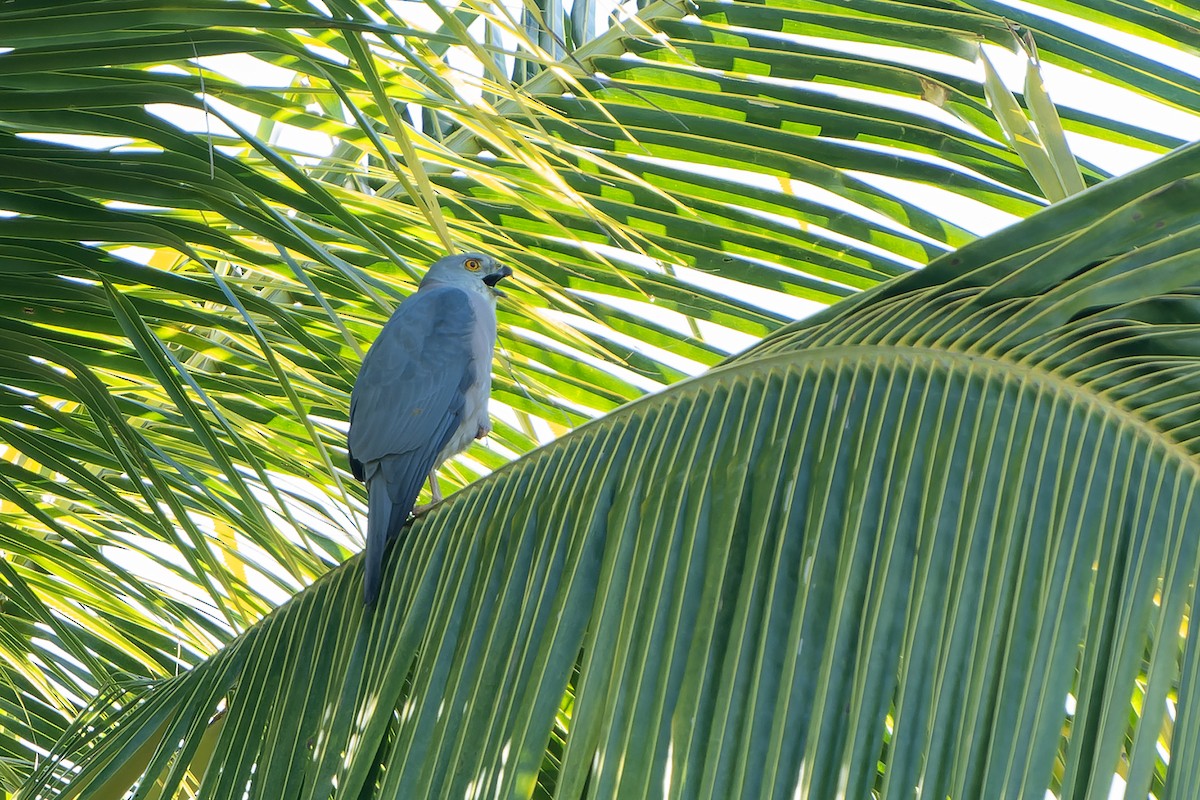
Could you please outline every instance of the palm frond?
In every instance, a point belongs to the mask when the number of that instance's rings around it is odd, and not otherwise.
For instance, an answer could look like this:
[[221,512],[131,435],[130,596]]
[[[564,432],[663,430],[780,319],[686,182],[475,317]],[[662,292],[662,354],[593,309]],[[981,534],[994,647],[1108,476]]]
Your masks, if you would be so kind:
[[[341,419],[360,356],[391,307],[446,245],[490,250],[518,268],[521,284],[502,311],[496,435],[446,473],[447,488],[459,487],[580,423],[702,371],[801,315],[905,273],[975,239],[962,208],[987,209],[1000,221],[1028,215],[1047,203],[987,108],[977,47],[1011,47],[1008,20],[1032,30],[1045,69],[1084,74],[1194,119],[1197,80],[1176,64],[1195,48],[1191,11],[1153,4],[1056,4],[1052,8],[1154,43],[1173,57],[1152,61],[1131,41],[1002,4],[796,3],[651,3],[634,15],[621,13],[578,50],[559,58],[555,50],[568,28],[553,5],[530,4],[551,31],[531,31],[512,10],[480,2],[434,11],[433,24],[376,2],[254,4],[213,0],[52,3],[18,0],[0,11],[0,162],[0,393],[0,583],[6,610],[0,625],[0,762],[25,775],[97,692],[107,699],[196,665],[357,549],[362,495],[343,468]],[[1091,185],[1118,169],[1083,144],[1102,142],[1149,160],[1182,142],[1178,124],[1101,115],[1055,89],[1063,128]],[[521,87],[507,80],[518,65],[537,76]]]
[[[1190,639],[1200,557],[1198,364],[1195,201],[1200,183],[1200,145],[1065,203],[787,329],[704,375],[610,414],[475,483],[414,525],[389,559],[382,608],[363,614],[358,562],[336,569],[199,667],[81,720],[81,735],[41,772],[24,796],[156,784],[170,794],[190,768],[204,797],[670,796],[674,797],[911,796],[914,785],[937,797],[1106,796],[1117,779],[1131,796],[1190,796],[1199,789],[1194,758],[1200,723],[1190,699],[1200,661]],[[140,777],[112,783],[147,747],[154,751]],[[196,752],[210,730],[217,741],[198,770]]]

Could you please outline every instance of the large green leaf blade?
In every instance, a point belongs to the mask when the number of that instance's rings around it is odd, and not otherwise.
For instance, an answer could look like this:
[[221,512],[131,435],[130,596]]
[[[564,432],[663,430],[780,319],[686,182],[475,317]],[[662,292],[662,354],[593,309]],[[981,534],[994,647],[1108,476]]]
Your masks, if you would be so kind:
[[[238,677],[201,795],[248,791],[250,797],[481,796],[664,793],[673,796],[911,795],[913,785],[950,797],[1107,796],[1116,777],[1140,793],[1186,783],[1200,721],[1182,702],[1200,665],[1181,632],[1196,603],[1200,550],[1197,378],[1200,312],[1189,244],[1198,233],[1185,202],[1200,186],[1200,148],[1188,148],[1141,172],[1076,197],[1021,226],[781,332],[701,377],[620,409],[474,484],[413,525],[389,555],[383,605],[372,614],[360,606],[358,563],[342,567],[259,624],[210,662],[145,694],[142,703],[177,710],[192,748],[226,674]],[[140,731],[113,708],[76,781],[94,781],[115,753],[137,749]],[[26,796],[71,775],[47,769]]]
[[[0,86],[0,303],[9,311],[0,322],[0,532],[9,605],[0,623],[0,759],[14,767],[13,789],[95,694],[134,679],[163,679],[212,655],[275,605],[357,550],[363,496],[342,465],[346,400],[360,357],[388,312],[444,247],[432,226],[439,209],[455,246],[492,250],[519,269],[519,279],[502,309],[494,436],[442,472],[450,492],[587,419],[715,365],[730,352],[827,302],[859,309],[855,295],[975,238],[959,207],[1002,209],[992,220],[1032,214],[1045,202],[986,107],[983,83],[968,63],[978,42],[1008,43],[1003,17],[1026,25],[1049,64],[1195,115],[1196,81],[1176,65],[1196,45],[1194,12],[1149,2],[969,3],[653,3],[555,63],[555,32],[586,32],[596,20],[561,27],[557,3],[530,1],[522,20],[487,2],[434,10],[432,23],[376,0],[313,4],[127,0],[101,4],[27,1],[3,4]],[[681,623],[702,574],[746,623],[802,602],[765,596],[767,579],[734,588],[718,558],[677,584],[676,562],[636,567],[650,587],[670,594],[678,610],[641,617],[642,601],[613,594],[621,622],[602,641],[635,626],[621,665],[674,676],[651,686],[616,685],[631,696],[611,726],[575,716],[580,737],[566,734],[569,702],[527,689],[528,703],[473,712],[471,731],[435,726],[435,749],[470,754],[461,767],[522,788],[541,763],[537,746],[506,758],[472,738],[491,726],[518,725],[526,743],[548,735],[565,783],[538,772],[537,789],[585,785],[594,746],[632,748],[644,716],[699,697],[724,670],[766,658],[766,638],[706,662],[638,650],[661,635],[678,643],[724,616]],[[765,677],[741,678],[704,711],[730,724],[716,739],[676,720],[610,784],[643,793],[666,774],[663,752],[686,753],[680,785],[787,786],[789,747],[827,748],[790,731],[815,711]],[[975,280],[1001,287],[983,316],[955,307],[942,319],[939,294],[848,322],[861,333],[904,324],[940,342],[960,325],[1016,336],[998,295],[1046,289],[1037,276],[1062,253],[1059,239],[1040,243],[1047,260],[1004,283],[998,277],[1037,255],[994,242],[940,261],[904,291],[958,277],[977,253],[992,269]],[[472,704],[489,692],[469,682],[470,667],[508,652],[514,682],[535,668],[561,677],[573,637],[540,643],[524,616],[554,603],[579,624],[583,601],[551,595],[548,582],[538,591],[510,586],[500,613],[470,617],[483,631],[518,637],[507,651],[479,644],[446,656],[445,686]],[[1054,85],[1064,136],[1119,144],[1143,160],[1181,143],[1183,127],[1083,110]],[[339,780],[373,784],[380,761],[341,760],[339,744],[356,724],[349,711],[327,715],[321,690],[306,699],[280,694],[281,707],[329,720],[340,739],[314,743],[312,797]],[[1117,747],[1107,669],[1081,677],[1094,701],[1064,781],[1091,786],[1107,768],[1081,762],[1092,746]],[[768,511],[746,531],[746,557],[764,565],[773,547],[831,558],[825,522],[817,540],[771,542],[765,531],[788,515]],[[1096,274],[1096,286],[1022,318],[1021,325],[1055,327],[1121,288]],[[171,724],[209,737],[194,759],[220,755],[208,780],[245,764],[211,745],[213,702]],[[290,758],[309,740],[272,732],[277,758],[255,765],[272,788],[291,793]],[[1077,244],[1107,257],[1130,231],[1115,205]],[[1052,20],[1038,8],[1064,11],[1168,48],[1159,64],[1124,39]],[[898,634],[868,620],[880,643],[836,640],[884,675]],[[396,701],[423,648],[414,629],[378,697]],[[830,750],[854,765],[870,759],[879,732],[865,729]],[[891,566],[865,607],[877,615],[904,587],[903,571]],[[697,493],[661,525],[697,525],[713,498]],[[777,772],[759,775],[728,754],[753,752],[766,740]],[[709,551],[709,542],[680,540],[662,550],[640,543],[636,558]],[[380,722],[364,748],[410,747],[393,722]],[[150,762],[191,785],[173,739]],[[1098,211],[1089,199],[1052,223],[1061,238]],[[1179,190],[1141,208],[1149,222],[1195,197]],[[1097,648],[1131,623],[1109,604]],[[344,642],[327,663],[361,665],[368,652]],[[1081,168],[1089,186],[1120,167],[1100,157]],[[222,731],[275,724],[247,709]],[[526,542],[522,565],[565,556]],[[1138,753],[1158,746],[1150,716],[1136,735]],[[957,746],[959,718],[938,729],[940,748]],[[850,696],[855,709],[873,708],[883,685]],[[823,407],[841,384],[817,386],[806,408]],[[1174,239],[1176,269],[1186,271],[1191,238]],[[882,553],[913,546],[883,526]],[[825,620],[814,619],[788,634],[810,642]],[[1132,259],[1105,267],[1141,280]],[[523,88],[505,81],[510,70],[536,76]],[[699,461],[724,468],[713,443]],[[940,186],[940,205],[913,193]],[[420,583],[429,609],[440,585]],[[1149,187],[1122,182],[1131,201]],[[576,659],[565,692],[579,689]],[[422,786],[421,763],[403,778]],[[822,470],[797,460],[796,475]],[[660,451],[659,464],[689,456]],[[444,766],[430,780],[456,781]]]

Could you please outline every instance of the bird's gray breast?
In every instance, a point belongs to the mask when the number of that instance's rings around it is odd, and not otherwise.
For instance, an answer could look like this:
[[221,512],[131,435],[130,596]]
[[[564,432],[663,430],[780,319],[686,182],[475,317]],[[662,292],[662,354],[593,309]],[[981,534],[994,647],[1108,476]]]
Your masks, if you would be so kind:
[[473,292],[468,293],[476,321],[471,340],[473,379],[464,394],[463,412],[460,424],[454,431],[438,456],[437,462],[440,463],[466,449],[477,436],[481,429],[490,429],[489,404],[492,375],[492,364],[496,334],[495,300]]

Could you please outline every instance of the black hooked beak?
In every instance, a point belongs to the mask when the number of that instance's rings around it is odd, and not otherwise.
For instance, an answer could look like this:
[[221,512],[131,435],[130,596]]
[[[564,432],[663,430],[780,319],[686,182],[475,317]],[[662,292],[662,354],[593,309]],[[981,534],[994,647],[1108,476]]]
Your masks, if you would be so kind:
[[492,289],[495,294],[500,297],[506,297],[507,295],[497,288],[497,284],[503,279],[513,275],[513,270],[507,266],[502,266],[500,269],[483,277],[483,282]]

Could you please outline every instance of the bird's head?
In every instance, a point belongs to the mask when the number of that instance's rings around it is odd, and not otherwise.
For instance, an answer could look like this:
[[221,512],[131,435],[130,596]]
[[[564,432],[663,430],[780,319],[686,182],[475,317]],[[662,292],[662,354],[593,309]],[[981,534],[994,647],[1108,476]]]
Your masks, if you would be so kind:
[[478,253],[467,253],[445,257],[432,264],[421,282],[422,285],[433,283],[441,283],[457,285],[498,296],[506,296],[496,287],[499,281],[514,274],[512,269],[501,264],[490,256]]

